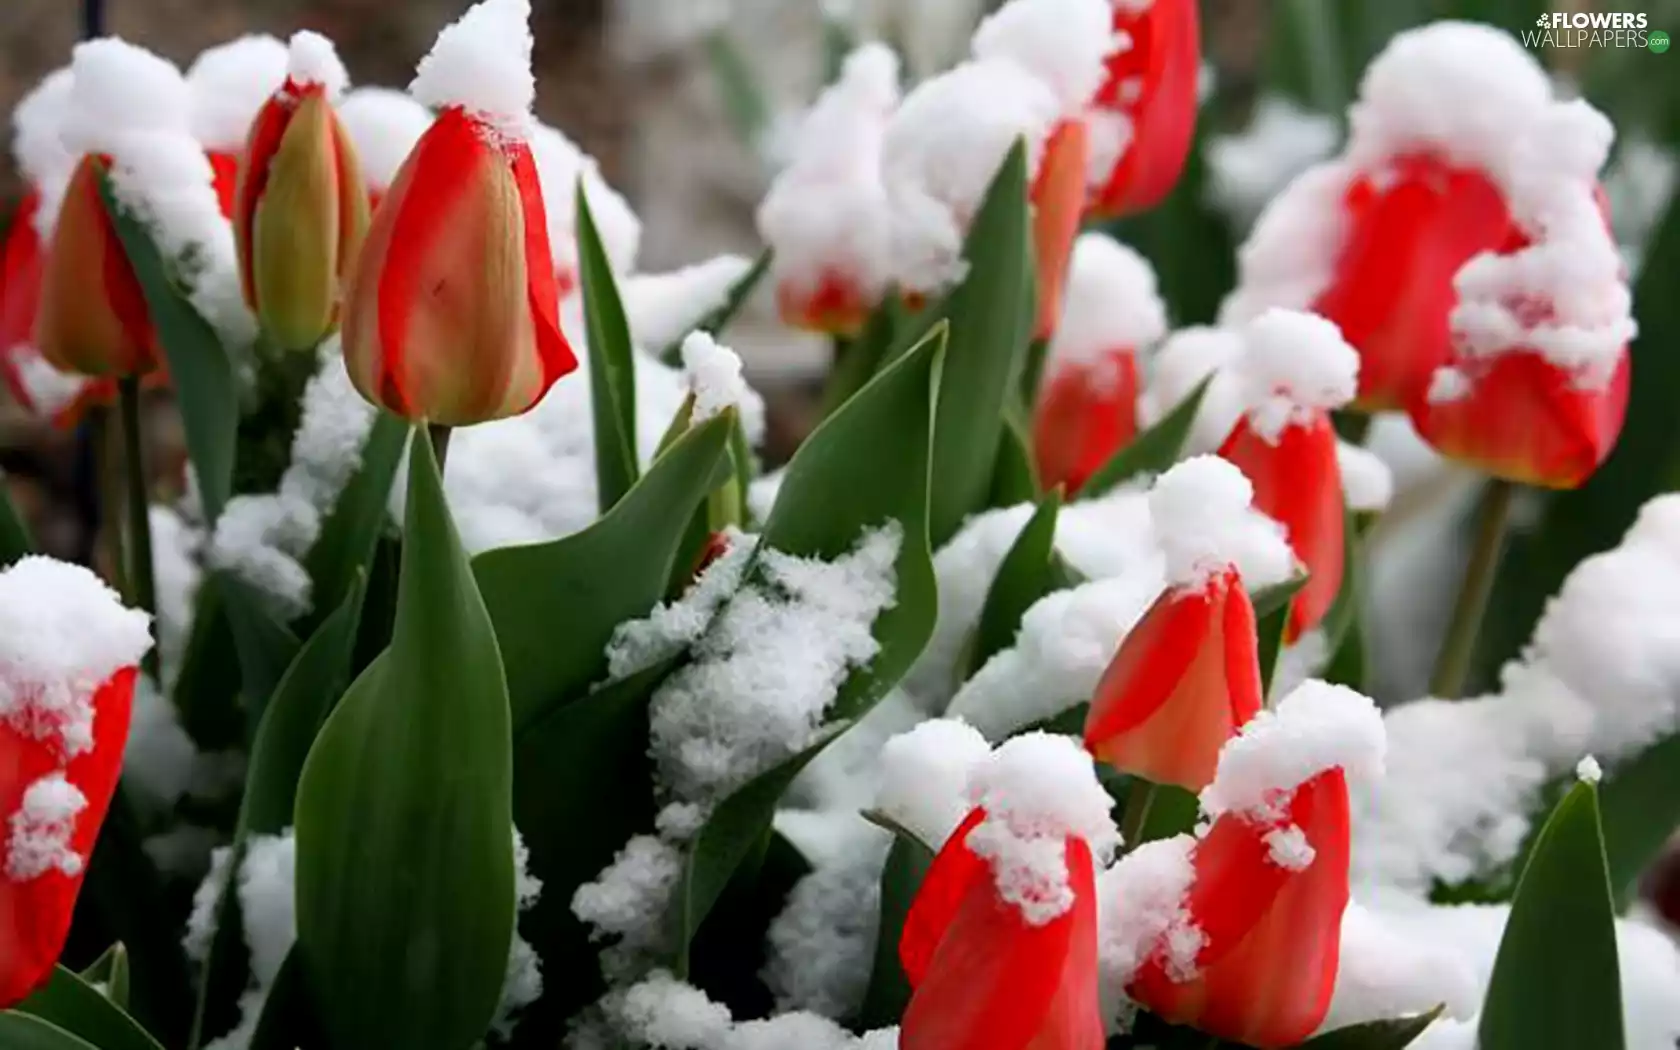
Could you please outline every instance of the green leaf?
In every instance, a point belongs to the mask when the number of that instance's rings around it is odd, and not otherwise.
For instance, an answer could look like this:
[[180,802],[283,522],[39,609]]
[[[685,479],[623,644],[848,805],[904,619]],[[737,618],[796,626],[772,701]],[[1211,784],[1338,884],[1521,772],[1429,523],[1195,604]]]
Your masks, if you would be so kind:
[[214,524],[231,495],[239,419],[239,395],[231,361],[217,334],[176,287],[147,227],[116,200],[108,177],[101,176],[99,184],[104,205],[141,288],[167,365],[206,519]]
[[[860,390],[882,367],[889,352],[910,330],[911,321],[901,299],[895,291],[889,291],[871,314],[860,333],[851,340],[836,340],[833,366],[824,387],[818,418],[826,419]],[[914,343],[905,344],[905,350]]]
[[605,514],[632,488],[639,474],[635,409],[635,353],[624,309],[610,263],[601,242],[581,181],[576,190],[578,256],[582,299],[589,351],[587,355],[592,402],[600,512]]
[[899,943],[911,904],[934,857],[933,851],[912,836],[896,835],[889,851],[881,874],[879,919],[873,965],[859,1017],[859,1026],[866,1030],[891,1026],[898,1023],[910,999],[910,989],[899,959]]
[[964,681],[995,654],[1013,645],[1023,617],[1032,604],[1064,585],[1065,576],[1060,570],[1054,547],[1055,534],[1062,499],[1059,488],[1045,496],[1004,557],[988,590],[968,654],[963,675]]
[[1261,674],[1261,695],[1263,699],[1269,696],[1270,689],[1281,655],[1293,597],[1306,583],[1307,575],[1303,573],[1288,581],[1265,589],[1252,597],[1257,619],[1258,652]]
[[1413,1043],[1442,1014],[1444,1007],[1438,1006],[1433,1010],[1415,1017],[1377,1021],[1342,1028],[1317,1036],[1300,1045],[1299,1050],[1402,1050]]
[[301,954],[295,946],[284,959],[268,992],[247,1050],[295,1050],[321,1047],[321,1038],[315,1027],[315,1018],[302,971]]
[[[722,302],[695,325],[693,329],[715,335],[723,330],[739,313],[769,271],[773,261],[773,250],[767,246],[757,256],[749,269],[729,287]],[[680,366],[681,338],[662,349],[660,357],[667,365]]]
[[1176,785],[1166,784],[1156,784],[1144,823],[1142,841],[1157,841],[1192,831],[1200,814],[1199,799],[1195,793]]
[[390,492],[408,440],[409,428],[405,420],[379,411],[363,444],[358,470],[339,495],[305,561],[311,582],[312,612],[300,628],[305,634],[311,631],[341,606],[359,578],[365,579],[388,518]]
[[1359,619],[1363,598],[1363,537],[1365,532],[1356,513],[1348,511],[1345,518],[1344,537],[1344,573],[1342,583],[1322,626],[1327,652],[1331,655],[1324,674],[1326,680],[1364,690],[1364,648]]
[[82,979],[91,985],[102,986],[104,995],[119,1008],[126,1010],[129,997],[129,963],[127,949],[119,941],[81,972]]
[[9,1050],[103,1050],[51,1023],[26,1013],[8,1010],[0,1012],[0,1045]]
[[1622,909],[1635,899],[1639,879],[1652,862],[1660,856],[1680,823],[1680,734],[1669,737],[1611,768],[1599,790],[1611,890]]
[[777,1004],[762,980],[768,956],[768,937],[771,925],[786,908],[792,891],[813,869],[806,857],[782,835],[771,829],[761,835],[753,854],[740,870],[691,947],[691,972],[697,986],[713,1000],[729,1007],[738,1018],[774,1014]]
[[579,697],[606,674],[606,646],[618,624],[644,616],[665,597],[690,518],[717,482],[735,421],[732,413],[725,413],[692,428],[653,463],[647,475],[598,521],[579,533],[551,542],[487,551],[474,559],[473,568],[503,656],[515,730],[522,732],[551,709]]
[[246,705],[249,736],[253,738],[271,696],[301,647],[301,643],[293,632],[269,612],[261,595],[249,584],[227,573],[219,573],[218,580],[239,663],[241,684]]
[[47,983],[18,1005],[17,1010],[57,1025],[102,1050],[162,1050],[161,1045],[114,1002],[70,970],[58,965]]
[[1178,460],[1212,378],[1200,384],[1168,414],[1137,435],[1132,442],[1116,452],[1106,463],[1087,479],[1076,495],[1076,499],[1089,499],[1101,496],[1141,475],[1164,472]]
[[1479,1027],[1479,1050],[1620,1050],[1624,1045],[1621,982],[1612,903],[1596,787],[1579,782],[1557,806],[1541,833],[1524,869],[1494,964]]
[[877,617],[872,631],[881,648],[872,662],[849,676],[829,710],[830,729],[807,749],[759,775],[716,807],[692,846],[677,893],[675,918],[678,969],[686,969],[688,945],[734,873],[770,824],[777,801],[791,780],[849,721],[862,716],[907,671],[931,636],[937,612],[936,584],[927,537],[930,454],[943,343],[940,330],[878,376],[808,438],[791,463],[761,540],[763,547],[799,556],[834,560],[850,551],[864,532],[896,520],[904,533],[896,565],[896,603]]
[[464,1050],[483,1036],[499,1000],[515,921],[511,729],[506,687],[495,635],[447,507],[439,471],[428,441],[413,442],[396,619],[390,648],[355,681],[326,722],[305,763],[296,801],[298,950],[311,998],[334,1045],[403,1047],[413,1050]]
[[950,409],[937,415],[934,444],[929,538],[936,549],[956,533],[966,517],[987,505],[1000,442],[1003,436],[1005,406],[1014,403],[1033,320],[1034,304],[1031,289],[1031,240],[1027,198],[1028,170],[1024,145],[1017,142],[995,175],[969,230],[963,253],[967,274],[935,314],[949,322],[949,352],[940,378],[939,401]]
[[1005,425],[1000,442],[987,507],[992,508],[1004,508],[1037,500],[1040,494],[1039,482],[1031,451],[1031,442],[1024,424],[1011,412],[1006,415]]
[[248,726],[237,700],[242,680],[237,648],[227,614],[220,577],[213,573],[205,577],[196,596],[191,629],[171,696],[182,726],[201,751],[220,751],[245,744]]
[[0,569],[33,552],[34,543],[26,524],[17,511],[10,497],[10,487],[5,478],[4,473],[0,471]]

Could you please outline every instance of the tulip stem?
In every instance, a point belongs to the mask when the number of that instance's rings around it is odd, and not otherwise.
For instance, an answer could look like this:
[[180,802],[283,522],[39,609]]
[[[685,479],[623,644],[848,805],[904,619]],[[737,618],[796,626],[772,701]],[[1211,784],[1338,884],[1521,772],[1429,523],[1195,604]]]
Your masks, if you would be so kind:
[[[129,515],[127,577],[134,601],[139,608],[154,617],[153,632],[156,638],[155,613],[156,609],[154,568],[148,497],[149,489],[142,434],[140,378],[135,374],[118,379],[119,401],[126,472],[126,496]],[[143,667],[155,682],[161,683],[158,651],[155,642],[143,658]]]
[[1504,547],[1508,520],[1516,488],[1512,482],[1496,478],[1490,480],[1484,493],[1479,511],[1475,537],[1464,578],[1430,682],[1431,695],[1443,699],[1456,699],[1464,688]]
[[1156,784],[1136,777],[1127,793],[1121,828],[1122,842],[1130,850],[1142,844],[1144,832],[1157,790]]
[[427,433],[433,449],[440,476],[444,473],[452,430],[451,426],[435,424],[427,424]]

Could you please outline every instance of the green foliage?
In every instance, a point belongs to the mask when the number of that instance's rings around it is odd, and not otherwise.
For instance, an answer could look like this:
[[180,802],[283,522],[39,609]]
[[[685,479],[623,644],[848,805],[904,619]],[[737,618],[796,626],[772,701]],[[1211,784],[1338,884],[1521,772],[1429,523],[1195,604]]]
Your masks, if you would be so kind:
[[612,268],[600,238],[580,179],[576,193],[578,255],[581,290],[589,350],[587,357],[594,423],[596,472],[601,513],[607,512],[632,488],[639,474],[637,443],[634,346]]
[[162,1046],[135,1021],[113,1000],[82,977],[60,966],[56,967],[48,982],[17,1007],[18,1011],[55,1024],[102,1050],[162,1050]]
[[1075,498],[1086,499],[1099,497],[1126,483],[1145,475],[1163,472],[1177,462],[1194,423],[1196,415],[1212,379],[1202,382],[1176,407],[1152,426],[1138,434],[1134,440],[1119,450],[1085,482]]

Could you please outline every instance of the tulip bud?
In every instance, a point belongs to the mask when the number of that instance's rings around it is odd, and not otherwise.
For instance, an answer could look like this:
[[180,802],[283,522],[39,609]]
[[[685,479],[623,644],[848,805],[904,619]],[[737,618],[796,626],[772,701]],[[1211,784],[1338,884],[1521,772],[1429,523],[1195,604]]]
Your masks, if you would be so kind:
[[146,373],[159,366],[160,353],[154,328],[140,285],[101,196],[100,184],[111,166],[107,158],[89,153],[78,162],[65,193],[47,257],[35,330],[35,344],[45,359],[60,371],[92,376],[120,377]]
[[32,406],[16,370],[15,356],[19,347],[32,344],[34,323],[38,305],[43,264],[43,246],[34,222],[40,203],[40,194],[32,188],[24,197],[12,219],[0,260],[0,374],[17,400],[26,407]]
[[1038,285],[1038,313],[1034,338],[1047,339],[1054,330],[1061,311],[1064,284],[1075,239],[1078,234],[1085,197],[1088,144],[1086,125],[1082,120],[1063,121],[1049,136],[1032,191],[1034,248]]
[[368,205],[354,149],[330,102],[329,93],[345,79],[328,42],[313,33],[299,33],[292,41],[292,71],[284,85],[267,102],[252,125],[241,170],[234,217],[241,281],[245,298],[272,339],[284,349],[305,350],[314,347],[337,324],[342,276],[358,253],[368,225]]
[[1091,114],[1094,180],[1089,212],[1111,218],[1156,206],[1174,188],[1188,156],[1198,112],[1201,63],[1198,6],[1196,0],[1157,0],[1144,4],[1115,2],[1112,26],[1129,42],[1109,55],[1104,83],[1094,100]]

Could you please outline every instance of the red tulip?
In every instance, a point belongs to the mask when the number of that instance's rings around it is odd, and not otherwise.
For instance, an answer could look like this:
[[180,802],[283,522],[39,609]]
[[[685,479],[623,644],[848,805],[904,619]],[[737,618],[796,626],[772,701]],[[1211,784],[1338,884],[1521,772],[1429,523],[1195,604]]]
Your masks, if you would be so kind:
[[160,354],[155,332],[141,288],[101,198],[99,182],[111,163],[104,157],[89,154],[81,159],[69,181],[45,264],[34,342],[44,358],[60,371],[99,377],[118,377],[147,373],[159,366]]
[[844,336],[855,336],[860,332],[875,304],[874,297],[858,282],[843,274],[832,270],[823,273],[813,288],[805,288],[790,282],[778,283],[776,294],[779,314],[785,323],[793,327]]
[[1193,880],[1185,905],[1190,926],[1200,934],[1200,946],[1190,959],[1170,959],[1163,951],[1152,954],[1134,976],[1126,993],[1137,1002],[1166,1019],[1232,1041],[1262,1048],[1292,1047],[1306,1039],[1324,1022],[1338,969],[1341,923],[1349,898],[1350,815],[1347,783],[1342,769],[1332,767],[1298,786],[1275,818],[1267,821],[1246,810],[1221,814],[1192,853]]
[[1366,411],[1403,410],[1427,389],[1434,370],[1447,361],[1451,350],[1450,313],[1458,298],[1452,282],[1463,265],[1480,253],[1499,250],[1516,234],[1501,191],[1479,170],[1456,168],[1429,154],[1399,158],[1378,177],[1364,173],[1354,179],[1343,202],[1347,230],[1330,284],[1316,299],[1313,310],[1335,322],[1360,356],[1359,395],[1354,407]]
[[13,217],[0,258],[0,375],[16,400],[25,407],[30,407],[30,397],[17,376],[14,356],[18,347],[32,345],[33,331],[39,300],[44,257],[43,248],[35,223],[40,204],[40,194],[32,188],[26,193]]
[[[1106,81],[1093,102],[1099,123],[1096,138],[1117,148],[1116,161],[1097,181],[1088,209],[1099,216],[1113,217],[1148,209],[1164,199],[1177,181],[1188,156],[1197,117],[1201,61],[1197,0],[1155,0],[1141,4],[1131,0],[1114,0],[1114,29],[1127,35],[1131,44],[1116,51],[1108,60]],[[1105,122],[1112,130],[1101,130]]]
[[444,109],[413,150],[373,218],[364,247],[348,284],[343,322],[344,347],[350,376],[364,397],[403,417],[446,425],[465,425],[523,413],[534,405],[557,379],[576,368],[576,360],[558,325],[558,288],[548,242],[544,204],[531,151],[525,142],[495,129],[457,105]]
[[1129,349],[1117,348],[1091,363],[1050,369],[1034,413],[1033,448],[1041,484],[1048,488],[1060,485],[1074,493],[1120,449],[1131,443],[1137,432],[1138,368],[1135,354]]
[[1034,253],[1038,284],[1038,313],[1034,338],[1047,339],[1054,330],[1061,313],[1063,290],[1072,249],[1079,230],[1086,189],[1088,134],[1084,121],[1074,120],[1060,123],[1049,136],[1032,189]]
[[1092,852],[1083,837],[1066,836],[1064,853],[1073,902],[1066,912],[1041,924],[1030,923],[1020,908],[1000,897],[989,862],[969,848],[969,838],[986,819],[985,810],[976,808],[945,844],[931,866],[908,915],[900,946],[901,963],[914,991],[903,1018],[898,1045],[904,1050],[1101,1050],[1106,1041],[1098,1003],[1095,891]]

